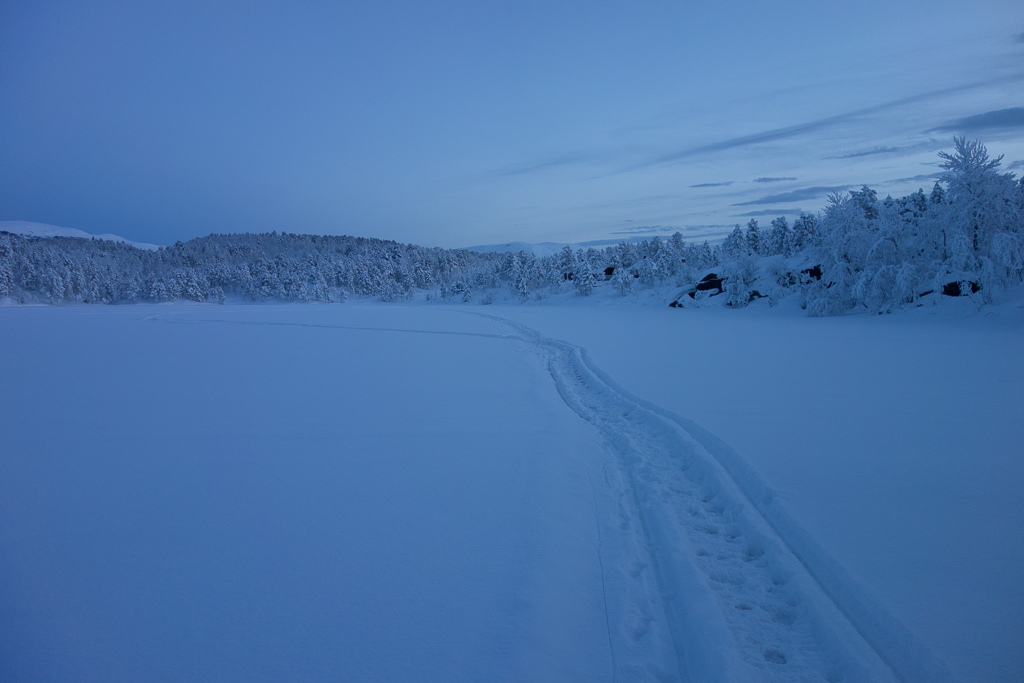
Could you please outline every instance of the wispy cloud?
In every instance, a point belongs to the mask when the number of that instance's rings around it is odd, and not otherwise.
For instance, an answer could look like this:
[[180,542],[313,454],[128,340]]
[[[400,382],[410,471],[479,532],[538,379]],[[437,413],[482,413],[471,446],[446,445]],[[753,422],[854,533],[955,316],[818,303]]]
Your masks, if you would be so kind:
[[738,214],[733,214],[737,217],[758,217],[769,216],[792,215],[799,215],[805,212],[798,208],[790,208],[788,209],[767,209],[751,211]]
[[[944,143],[931,139],[914,144],[901,146],[880,146],[859,150],[852,151],[848,153],[836,156],[826,157],[830,159],[851,159],[877,155],[908,155],[923,151],[932,151],[941,148]],[[945,144],[949,144],[947,140]]]
[[874,155],[899,153],[906,149],[906,147],[877,147],[872,149],[862,150],[830,158],[844,159],[856,158]]
[[613,231],[609,234],[618,235],[641,235],[668,234],[676,232],[680,229],[678,226],[664,225],[651,225],[649,226],[632,226]]
[[[681,161],[691,157],[795,137],[800,135],[818,130],[853,117],[855,114],[844,114],[811,122],[728,139],[713,143],[694,147],[678,151],[640,164],[637,168],[661,165]],[[859,113],[866,113],[865,109]]]
[[495,170],[492,175],[501,176],[511,176],[528,174],[560,167],[581,164],[598,158],[599,154],[595,152],[569,152],[537,162],[525,162],[508,165]]
[[753,180],[753,182],[758,183],[770,183],[788,181],[794,181],[798,179],[795,177],[760,177]]
[[1016,35],[1014,38],[1014,42],[1019,43],[1024,43],[1024,33],[1023,33]]
[[[643,150],[636,146],[608,147],[571,151],[537,161],[529,161],[506,165],[486,175],[504,177],[532,174],[565,167],[601,164],[620,167],[611,175],[679,162],[692,157],[792,138],[816,132],[857,118],[984,87],[1024,80],[1024,71],[1007,76],[952,86],[890,101],[799,124],[759,132],[682,149],[634,163],[625,161],[643,154]],[[1013,127],[1022,127],[1024,123],[1015,122],[1024,108],[1014,108],[958,120],[932,130],[942,132],[949,130],[966,130],[963,125],[992,127],[996,121],[1014,120]],[[911,151],[910,148],[880,147],[875,149],[851,152],[847,158],[877,154]],[[754,182],[772,182],[795,179],[794,178],[758,179]],[[705,183],[693,187],[713,187],[719,184]]]
[[734,181],[725,181],[727,182],[708,183],[704,183],[688,186],[691,188],[706,188],[728,186],[734,184]]
[[987,112],[954,120],[933,129],[933,131],[950,132],[972,133],[984,130],[997,129],[1009,129],[1024,128],[1024,106]]
[[1024,169],[1024,160],[1017,160],[1007,165],[1006,168],[1007,170]]
[[633,169],[677,162],[695,156],[796,137],[813,132],[860,117],[965,91],[1006,82],[1015,82],[1024,79],[1024,75],[1017,73],[1012,76],[953,86],[891,101],[804,123],[732,138],[704,145],[697,146],[664,155],[639,165]]
[[804,200],[813,199],[835,192],[843,192],[851,186],[813,186],[792,191],[773,195],[769,195],[749,201],[732,204],[732,206],[741,206],[785,203]]
[[727,224],[688,224],[680,231],[688,241],[695,242],[702,240],[707,241],[716,241],[724,237],[738,225],[737,223],[731,223]]
[[924,182],[938,179],[943,174],[936,171],[936,173],[918,175],[914,176],[889,180],[880,184],[885,185],[900,184],[910,182]]

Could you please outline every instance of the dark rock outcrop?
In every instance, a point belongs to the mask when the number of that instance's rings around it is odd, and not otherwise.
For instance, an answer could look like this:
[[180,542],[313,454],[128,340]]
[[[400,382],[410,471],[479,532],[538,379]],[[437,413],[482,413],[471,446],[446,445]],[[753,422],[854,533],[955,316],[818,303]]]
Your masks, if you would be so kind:
[[[695,291],[708,291],[715,290],[716,294],[724,292],[723,282],[723,278],[719,278],[716,273],[709,273],[698,283],[696,285]],[[691,293],[690,297],[694,297],[694,293]]]
[[977,293],[981,288],[978,283],[971,281],[956,281],[947,283],[942,286],[942,294],[951,297],[966,296],[973,293]]

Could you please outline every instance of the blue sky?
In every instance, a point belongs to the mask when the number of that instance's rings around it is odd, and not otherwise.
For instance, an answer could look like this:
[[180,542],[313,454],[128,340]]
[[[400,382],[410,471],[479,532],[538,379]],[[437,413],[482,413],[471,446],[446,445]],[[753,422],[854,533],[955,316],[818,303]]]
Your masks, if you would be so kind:
[[936,153],[961,133],[981,140],[1019,174],[1024,166],[1024,10],[1019,1],[939,2],[585,2],[160,3],[146,2],[41,3],[6,0],[0,14],[0,220],[38,221],[161,244],[215,232],[278,230],[374,236],[431,245],[454,246],[510,241],[576,241],[681,230],[691,240],[720,235],[737,222],[820,208],[829,192],[869,183],[883,196],[930,188],[938,170]]

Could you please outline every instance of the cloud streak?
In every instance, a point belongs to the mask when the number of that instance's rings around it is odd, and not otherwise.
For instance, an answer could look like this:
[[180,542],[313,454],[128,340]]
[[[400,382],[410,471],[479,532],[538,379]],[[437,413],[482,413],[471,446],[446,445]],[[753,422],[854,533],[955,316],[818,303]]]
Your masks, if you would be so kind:
[[[857,118],[988,86],[1024,81],[1024,71],[1011,75],[938,89],[803,123],[721,140],[707,144],[690,147],[621,167],[610,176],[678,162],[694,157],[771,142],[789,139],[816,132]],[[612,164],[621,162],[630,152],[634,156],[639,150],[635,146],[630,150],[625,147],[584,150],[563,153],[540,161],[509,164],[488,174],[492,176],[507,177],[525,175],[566,167],[599,163]],[[1013,108],[958,120],[932,130],[940,132],[962,129],[954,126],[993,126],[995,121],[1013,121],[1013,126],[1024,126],[1015,122],[1024,108]],[[853,158],[870,155],[913,151],[913,147],[880,147],[875,149],[853,152],[840,158]],[[753,182],[773,182],[796,179],[795,178],[757,179]],[[715,183],[704,183],[690,187],[698,188],[720,186]]]
[[918,175],[914,176],[889,180],[880,184],[882,185],[889,185],[910,182],[921,182],[935,180],[942,176],[942,173],[937,172],[935,173]]
[[643,235],[654,234],[673,233],[679,230],[679,226],[659,225],[650,225],[648,226],[633,226],[613,231],[609,234],[618,235]]
[[805,212],[801,209],[797,208],[790,208],[788,209],[767,209],[751,211],[737,214],[733,214],[737,217],[758,217],[769,216],[792,215],[799,215]]
[[634,169],[673,163],[695,156],[791,138],[813,132],[860,117],[981,87],[1007,82],[1015,82],[1024,78],[1020,73],[1009,77],[1004,77],[944,88],[899,99],[800,124],[770,130],[693,147],[662,156],[635,167]]
[[728,186],[734,184],[734,181],[725,181],[727,182],[708,183],[704,183],[688,186],[691,188],[707,188]]
[[788,192],[772,195],[768,195],[749,201],[732,204],[732,206],[742,206],[785,203],[804,200],[813,199],[835,192],[841,192],[846,190],[851,186],[813,186]]
[[952,132],[971,133],[994,129],[1015,129],[1024,128],[1024,107],[1013,107],[960,118],[931,130],[939,132]]
[[872,149],[864,150],[850,153],[830,158],[845,159],[857,158],[875,155],[898,153],[909,148],[905,147],[878,147]]
[[530,174],[535,172],[548,170],[559,167],[582,164],[597,159],[600,155],[595,152],[569,152],[538,162],[527,162],[511,164],[495,170],[492,175],[505,177]]
[[758,183],[770,183],[788,181],[795,181],[798,179],[795,177],[760,177],[753,180],[753,182]]
[[829,159],[853,159],[871,156],[891,154],[892,155],[907,155],[922,151],[932,151],[943,146],[935,140],[928,140],[919,143],[901,146],[878,146],[866,149],[853,151],[842,155],[827,157]]

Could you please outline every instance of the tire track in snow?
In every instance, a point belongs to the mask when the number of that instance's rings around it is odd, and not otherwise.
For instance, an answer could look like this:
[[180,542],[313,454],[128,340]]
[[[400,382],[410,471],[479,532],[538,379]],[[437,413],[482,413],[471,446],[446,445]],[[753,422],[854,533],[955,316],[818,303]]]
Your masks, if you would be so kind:
[[615,455],[622,479],[628,482],[628,508],[634,510],[653,558],[653,569],[681,670],[693,680],[736,681],[950,681],[948,669],[882,608],[863,597],[843,570],[786,514],[762,479],[727,445],[689,421],[626,392],[591,362],[583,349],[559,340],[546,339],[533,329],[497,316],[473,313],[506,324],[545,359],[550,373],[565,403],[598,430]]

